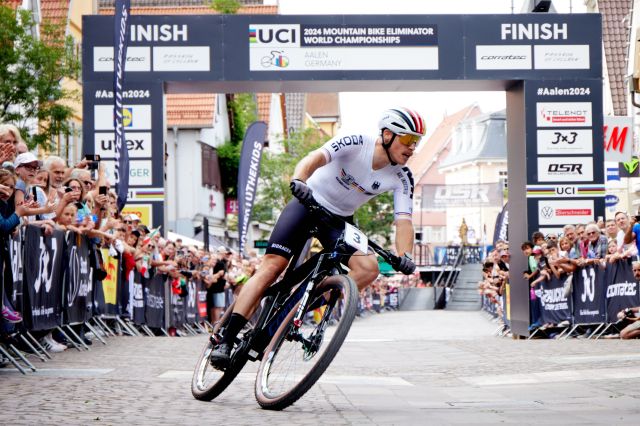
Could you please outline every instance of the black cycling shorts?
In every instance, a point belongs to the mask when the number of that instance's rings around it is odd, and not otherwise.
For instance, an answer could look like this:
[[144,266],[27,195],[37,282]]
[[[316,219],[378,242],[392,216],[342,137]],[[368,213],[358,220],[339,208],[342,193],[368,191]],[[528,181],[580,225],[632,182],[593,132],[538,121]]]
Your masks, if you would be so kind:
[[[318,238],[324,248],[333,248],[344,229],[322,223],[295,198],[287,204],[277,221],[269,240],[266,254],[275,254],[290,259],[295,255],[300,254],[310,236],[310,230],[314,222],[321,229]],[[353,254],[357,249],[348,246],[347,253]],[[352,224],[352,217],[342,217],[346,221]]]

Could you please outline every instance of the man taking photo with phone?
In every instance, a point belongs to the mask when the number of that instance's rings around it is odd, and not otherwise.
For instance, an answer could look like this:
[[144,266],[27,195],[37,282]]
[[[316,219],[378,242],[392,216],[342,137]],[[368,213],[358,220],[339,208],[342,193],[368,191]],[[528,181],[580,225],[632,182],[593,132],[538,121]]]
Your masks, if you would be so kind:
[[629,244],[635,241],[636,246],[639,250],[638,251],[640,254],[640,215],[636,215],[631,217],[630,224],[626,231],[624,238],[624,244]]

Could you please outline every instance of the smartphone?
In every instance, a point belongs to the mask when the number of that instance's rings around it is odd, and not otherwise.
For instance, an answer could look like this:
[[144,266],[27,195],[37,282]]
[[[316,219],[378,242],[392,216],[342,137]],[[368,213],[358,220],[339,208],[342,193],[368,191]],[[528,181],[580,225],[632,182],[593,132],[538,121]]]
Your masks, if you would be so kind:
[[65,188],[64,192],[67,193],[71,192],[74,190],[70,187],[65,187]]
[[94,155],[85,155],[84,158],[85,160],[90,161],[100,161],[100,155],[92,154]]
[[636,222],[640,222],[640,215],[636,215],[635,218]]
[[37,201],[37,189],[34,185],[34,187],[32,187],[32,192],[33,200],[36,201]]
[[107,186],[99,186],[98,191],[99,189],[99,195],[107,195]]

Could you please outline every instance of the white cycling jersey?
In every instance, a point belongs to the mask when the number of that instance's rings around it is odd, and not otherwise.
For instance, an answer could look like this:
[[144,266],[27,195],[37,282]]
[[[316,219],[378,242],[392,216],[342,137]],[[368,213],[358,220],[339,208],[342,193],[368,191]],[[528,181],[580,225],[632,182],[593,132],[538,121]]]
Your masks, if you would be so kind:
[[414,184],[412,175],[408,167],[399,165],[390,165],[378,170],[373,170],[372,166],[376,137],[359,134],[337,136],[325,143],[322,148],[329,163],[316,170],[308,180],[307,184],[313,191],[314,198],[322,205],[334,213],[341,216],[352,216],[356,209],[375,196],[388,191],[394,191],[394,211],[396,219],[411,219]]

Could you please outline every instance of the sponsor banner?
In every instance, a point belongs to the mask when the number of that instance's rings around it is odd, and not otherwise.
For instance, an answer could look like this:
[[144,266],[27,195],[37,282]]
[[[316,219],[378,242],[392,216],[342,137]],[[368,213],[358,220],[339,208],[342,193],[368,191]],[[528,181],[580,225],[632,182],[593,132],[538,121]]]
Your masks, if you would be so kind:
[[[123,105],[123,127],[128,130],[149,130],[152,128],[151,113],[151,105]],[[114,109],[113,105],[94,105],[94,126],[96,131],[103,130],[114,130]]]
[[[327,71],[331,70],[344,71],[399,70],[438,70],[438,47],[397,47],[392,49],[386,48],[350,48],[329,48],[325,49],[315,48],[282,49],[264,48],[254,48],[250,50],[250,71]],[[386,57],[384,61],[377,60],[382,56]]]
[[164,188],[129,188],[129,196],[128,198],[130,202],[149,201],[165,201],[165,193]]
[[512,69],[531,69],[532,65],[531,45],[478,45],[476,48],[476,69],[481,70]]
[[613,265],[609,265],[609,272],[607,277],[606,294],[605,292],[607,311],[607,316],[608,322],[613,323],[618,322],[617,313],[626,308],[640,306],[640,296],[638,290],[638,282],[635,280],[631,266],[631,259],[622,259],[617,261]]
[[602,184],[579,184],[573,185],[551,184],[549,185],[527,185],[526,192],[527,198],[554,198],[599,197],[605,197],[605,186]]
[[[148,132],[126,132],[126,144],[130,158],[148,158],[152,157],[152,133]],[[115,158],[115,145],[114,133],[108,133],[96,132],[94,136],[95,138],[95,154],[100,155],[102,159]]]
[[[127,55],[125,63],[125,72],[147,72],[151,71],[151,58],[150,47],[136,46],[138,47],[127,47]],[[94,72],[114,72],[114,48],[110,46],[108,47],[94,47],[93,49],[94,55],[93,56]]]
[[173,72],[179,71],[201,72],[211,71],[210,50],[210,46],[157,46],[153,48],[153,71],[160,72],[170,71]]
[[[433,25],[340,25],[308,24],[278,25],[250,24],[249,30],[250,71],[368,70],[438,70],[438,40],[437,27]],[[378,61],[379,56],[385,56],[385,61]]]
[[66,267],[64,278],[65,288],[65,323],[72,324],[82,323],[90,319],[92,295],[92,276],[89,263],[89,243],[88,237],[77,235],[73,232],[69,232],[66,237],[65,259]]
[[240,161],[238,171],[238,185],[237,189],[239,204],[238,226],[239,240],[239,252],[243,255],[254,201],[257,190],[261,159],[267,128],[265,123],[260,121],[252,123],[247,130],[244,137]]
[[605,161],[618,162],[626,162],[631,160],[633,153],[633,121],[632,117],[618,117],[604,116],[604,125],[603,129],[604,139]]
[[422,204],[421,208],[424,210],[441,210],[452,207],[501,207],[503,203],[503,188],[501,183],[488,183],[486,184],[472,184],[422,185]]
[[239,207],[237,199],[226,198],[225,203],[225,210],[226,214],[238,214]]
[[119,310],[118,307],[118,296],[120,284],[120,260],[116,257],[110,257],[108,249],[101,249],[103,264],[107,275],[100,285],[104,299],[104,305],[100,312],[103,314],[117,314]]
[[152,328],[164,328],[165,326],[164,318],[165,300],[164,275],[158,274],[147,280],[143,280],[144,292],[144,309],[145,323]]
[[608,207],[612,207],[616,206],[619,202],[619,197],[613,194],[607,194],[605,197],[605,206]]
[[498,240],[508,241],[508,203],[505,203],[500,213],[497,215],[496,220],[494,227],[494,234],[492,244],[495,245]]
[[612,181],[620,181],[620,177],[619,166],[616,165],[611,167],[607,166],[606,169],[606,180],[607,182]]
[[44,235],[40,227],[28,226],[25,233],[24,260],[24,270],[25,302],[23,314],[26,325],[31,330],[46,330],[62,325],[63,301],[63,286],[62,282],[63,274],[64,231],[55,230],[51,236]]
[[24,287],[23,283],[24,269],[24,254],[23,250],[24,242],[24,228],[18,228],[18,230],[12,234],[9,240],[9,252],[11,267],[11,280],[4,280],[5,291],[8,295],[14,307],[20,312],[25,312],[24,305]]
[[563,226],[567,224],[583,223],[587,223],[594,220],[594,200],[542,200],[538,201],[538,216],[540,225],[558,225]]
[[201,320],[208,320],[207,301],[207,293],[206,288],[204,282],[200,281],[198,292],[198,313]]
[[606,281],[606,269],[590,267],[578,268],[573,274],[573,288],[572,292],[574,324],[593,324],[605,322],[606,316],[606,312],[604,292],[604,284]]
[[592,124],[592,102],[536,102],[537,118],[537,127],[590,127]]
[[180,297],[180,295],[172,292],[171,295],[171,303],[170,322],[170,326],[178,328],[182,326],[185,322],[185,303],[184,298]]
[[593,181],[593,157],[537,157],[538,175],[538,182],[589,182]]
[[141,219],[141,223],[144,224],[150,228],[154,227],[153,220],[152,221],[153,215],[153,204],[127,204],[123,209],[121,213],[122,216],[129,214],[136,214]]
[[187,282],[187,288],[188,292],[187,296],[183,298],[185,317],[185,321],[191,324],[199,321],[199,312],[197,304],[197,297],[198,299],[197,288],[198,286],[196,282],[197,281],[189,280]]
[[[132,186],[148,186],[152,185],[153,169],[153,164],[152,160],[133,160],[129,162],[129,184]],[[109,181],[113,182],[115,165],[115,161],[111,160],[103,160],[102,162],[105,167],[106,176]]]
[[555,45],[538,45],[534,46],[534,69],[590,69],[590,64],[589,45]]
[[588,129],[562,129],[560,130],[537,130],[537,153],[541,155],[593,154],[593,137],[592,130]]
[[572,279],[571,275],[564,274],[559,278],[552,274],[550,280],[543,281],[540,287],[540,304],[542,323],[550,323],[557,324],[566,320],[571,320],[571,302],[565,294],[564,286],[567,281]]
[[139,325],[145,323],[144,300],[144,290],[143,281],[144,279],[135,267],[130,274],[130,278],[132,285],[132,290],[130,294],[131,300],[130,304],[131,304],[133,311],[132,319],[134,323]]
[[636,157],[632,157],[631,161],[623,162],[619,163],[618,167],[619,177],[623,177],[627,178],[632,177],[636,177],[640,176],[640,160]]

